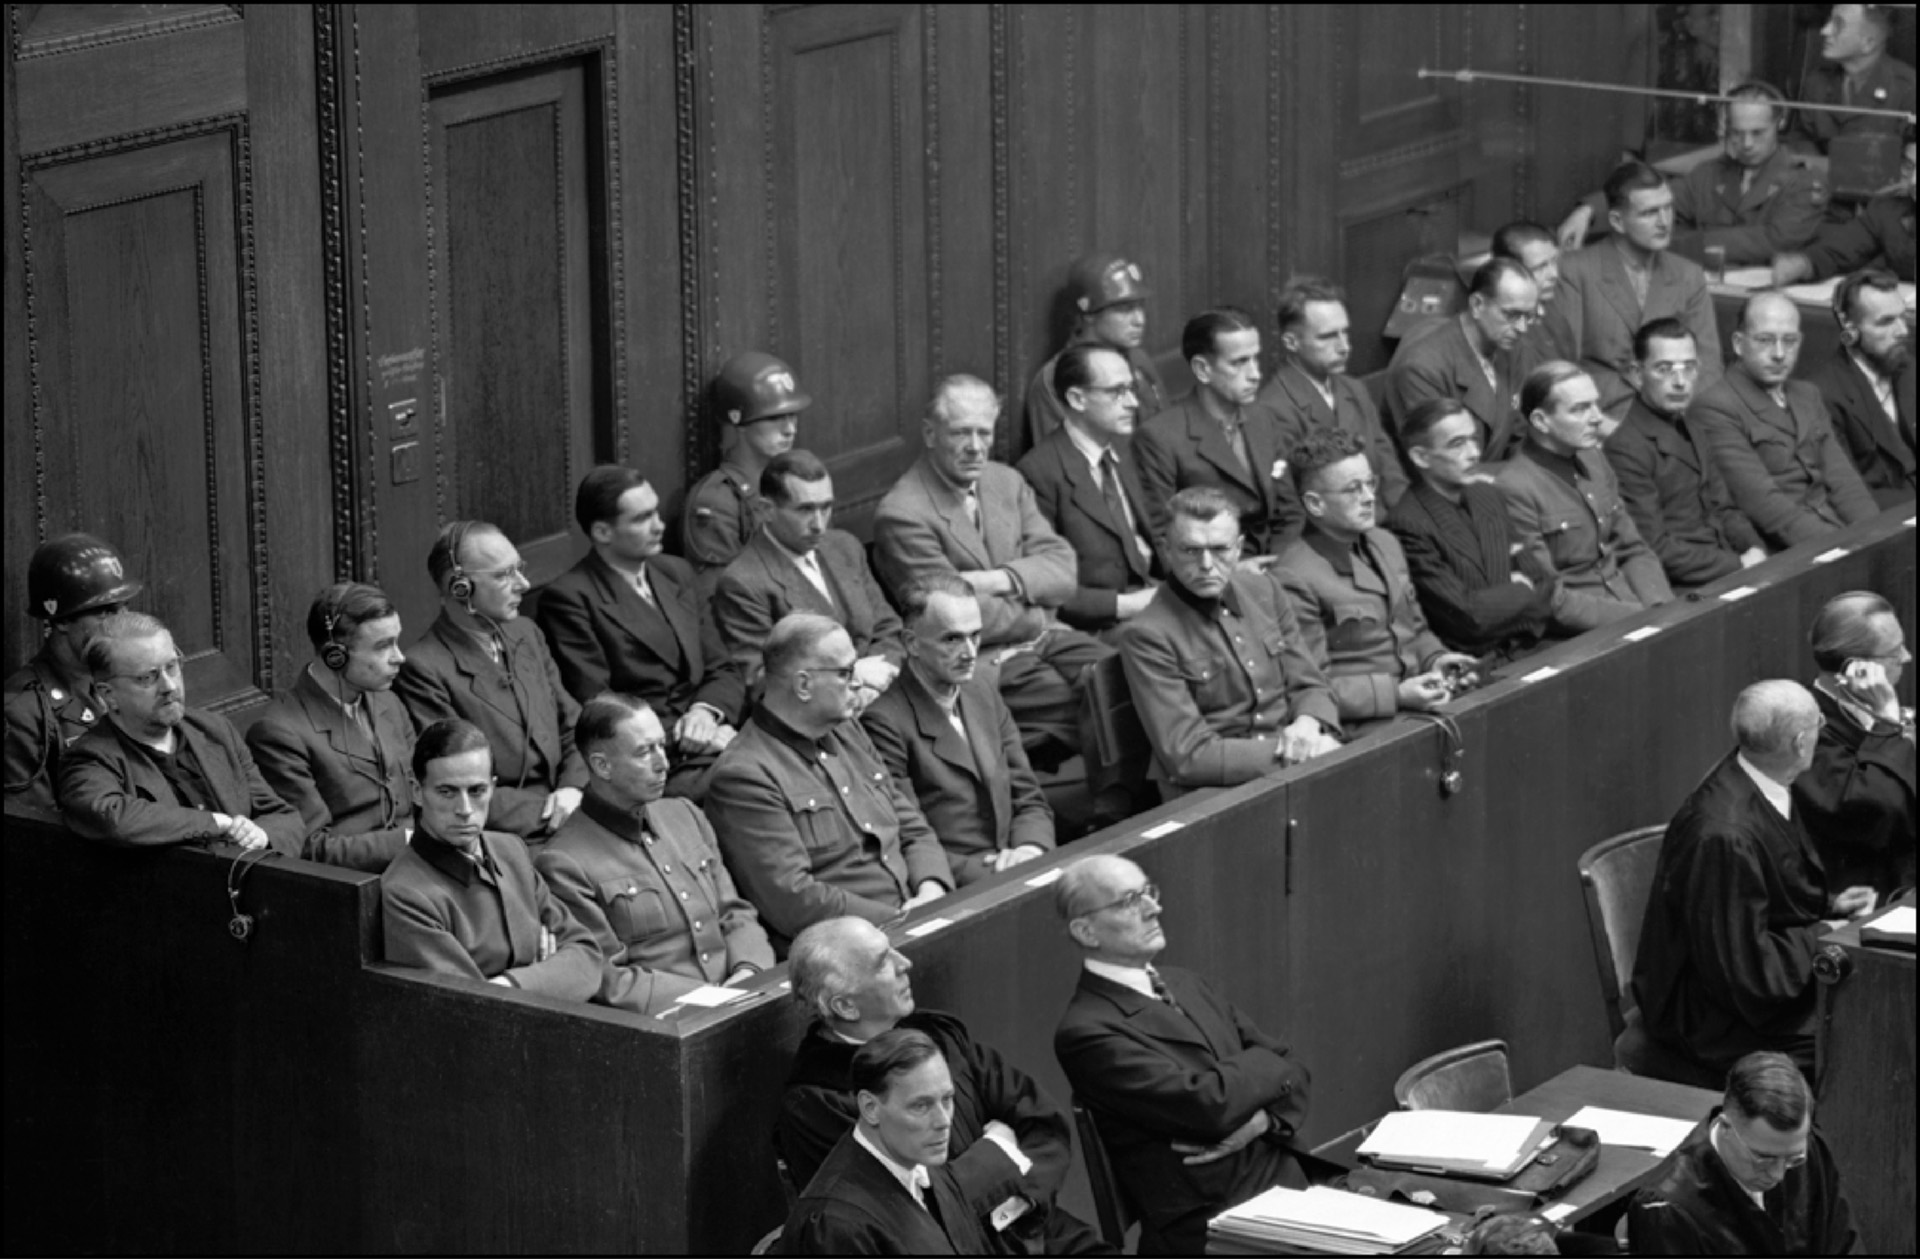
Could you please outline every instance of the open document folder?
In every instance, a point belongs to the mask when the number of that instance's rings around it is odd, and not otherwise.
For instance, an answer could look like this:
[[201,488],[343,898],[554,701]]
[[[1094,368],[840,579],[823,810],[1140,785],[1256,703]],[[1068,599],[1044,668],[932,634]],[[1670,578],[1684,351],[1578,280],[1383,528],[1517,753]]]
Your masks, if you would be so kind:
[[1389,1112],[1357,1150],[1377,1165],[1450,1175],[1505,1180],[1522,1169],[1552,1132],[1552,1125],[1535,1117],[1436,1110]]
[[1304,1191],[1277,1186],[1217,1216],[1209,1226],[1213,1234],[1242,1241],[1333,1254],[1364,1254],[1403,1251],[1438,1232],[1449,1222],[1445,1215],[1423,1208],[1404,1205],[1317,1185]]

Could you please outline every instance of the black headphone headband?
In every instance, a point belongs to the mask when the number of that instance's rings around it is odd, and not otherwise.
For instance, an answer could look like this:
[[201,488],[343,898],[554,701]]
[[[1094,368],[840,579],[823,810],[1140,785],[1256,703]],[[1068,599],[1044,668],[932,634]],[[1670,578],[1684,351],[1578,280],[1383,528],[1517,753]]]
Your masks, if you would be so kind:
[[462,520],[454,523],[449,534],[449,557],[450,563],[447,593],[451,598],[464,603],[471,602],[475,589],[473,579],[464,568],[461,557],[462,548],[473,527],[473,521]]
[[336,673],[342,672],[347,666],[350,654],[347,646],[338,638],[338,624],[345,592],[351,587],[342,586],[330,588],[322,609],[322,621],[325,640],[319,649],[319,657],[324,666]]

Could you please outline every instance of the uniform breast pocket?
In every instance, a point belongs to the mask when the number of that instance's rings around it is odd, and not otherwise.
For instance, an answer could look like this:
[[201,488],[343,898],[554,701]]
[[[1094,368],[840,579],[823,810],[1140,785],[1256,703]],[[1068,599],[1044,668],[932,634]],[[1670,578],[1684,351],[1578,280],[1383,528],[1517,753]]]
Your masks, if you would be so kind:
[[830,846],[833,832],[837,832],[834,803],[826,793],[833,789],[824,785],[818,790],[805,793],[789,792],[786,799],[801,841],[810,852]]
[[1363,650],[1380,637],[1383,620],[1381,609],[1365,604],[1335,605],[1329,607],[1330,624],[1327,629],[1328,650],[1332,653]]
[[1180,671],[1199,707],[1205,711],[1224,703],[1228,698],[1228,681],[1223,663],[1210,657],[1184,658],[1180,663]]
[[633,879],[622,879],[600,884],[600,899],[606,908],[610,928],[623,943],[631,943],[649,938],[665,931],[669,924],[669,911],[664,895],[657,889],[641,885]]
[[1578,549],[1582,544],[1589,530],[1585,521],[1573,515],[1550,515],[1542,521],[1542,537],[1556,556]]
[[1794,441],[1770,427],[1748,430],[1753,448],[1768,472],[1778,474],[1794,464],[1799,458]]

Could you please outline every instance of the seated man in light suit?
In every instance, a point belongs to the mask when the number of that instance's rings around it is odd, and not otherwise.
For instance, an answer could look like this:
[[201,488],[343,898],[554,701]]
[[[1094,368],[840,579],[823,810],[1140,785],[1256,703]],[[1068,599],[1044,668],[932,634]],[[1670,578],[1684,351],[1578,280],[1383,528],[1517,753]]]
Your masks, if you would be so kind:
[[1723,370],[1720,339],[1704,272],[1694,263],[1671,253],[1675,218],[1673,194],[1663,173],[1643,162],[1633,159],[1616,168],[1603,187],[1611,236],[1560,258],[1560,295],[1546,307],[1547,329],[1557,357],[1577,363],[1596,382],[1602,411],[1620,415],[1634,393],[1627,377],[1633,365],[1633,336],[1640,326],[1659,317],[1676,317],[1693,333],[1700,353],[1702,388],[1719,380]]
[[1699,394],[1687,416],[1703,434],[1736,505],[1773,549],[1784,549],[1874,517],[1880,510],[1836,435],[1816,385],[1791,378],[1802,343],[1799,308],[1783,294],[1765,290],[1747,298],[1732,342],[1739,360],[1723,379]]
[[909,664],[894,688],[866,708],[860,719],[899,787],[913,793],[947,853],[957,886],[963,886],[1042,855],[1054,847],[1054,816],[1027,761],[1016,726],[996,691],[976,676],[981,620],[977,596],[958,577],[932,577],[908,585],[901,602],[909,629]]
[[726,649],[750,683],[760,672],[762,647],[773,626],[793,611],[826,615],[846,628],[859,654],[855,678],[870,697],[888,690],[904,660],[900,620],[872,575],[862,544],[849,533],[831,528],[835,487],[826,467],[808,451],[794,450],[775,457],[762,473],[760,484],[765,520],[719,577],[711,611]]
[[1672,600],[1672,592],[1658,559],[1640,536],[1620,496],[1615,476],[1601,451],[1604,419],[1594,381],[1583,369],[1565,361],[1551,361],[1534,370],[1522,388],[1522,402],[1530,428],[1526,445],[1495,475],[1520,552],[1521,567],[1540,585],[1559,577],[1562,586],[1552,610],[1556,627],[1578,633]]
[[599,993],[604,957],[592,935],[553,897],[518,836],[486,829],[495,776],[484,733],[470,723],[455,719],[428,724],[416,740],[412,766],[421,791],[418,825],[408,845],[380,877],[385,961],[582,1003]]
[[1089,344],[1069,346],[1058,358],[1051,378],[1061,398],[1065,421],[1024,456],[1017,468],[1032,487],[1039,509],[1053,529],[1071,545],[1077,562],[1077,587],[1059,610],[1060,620],[1112,643],[1120,626],[1147,607],[1163,572],[1152,542],[1145,495],[1129,443],[1142,405],[1134,393],[1140,386],[1125,356],[1110,347]]
[[1309,523],[1305,534],[1283,552],[1273,572],[1294,604],[1303,638],[1330,684],[1344,725],[1351,734],[1359,723],[1389,719],[1402,709],[1428,711],[1444,705],[1471,677],[1474,657],[1448,650],[1426,624],[1399,541],[1377,524],[1378,488],[1367,451],[1353,434],[1327,429],[1311,436],[1293,451],[1293,468]]
[[558,901],[593,935],[607,961],[597,1000],[642,1014],[665,1015],[685,993],[704,985],[737,984],[774,965],[773,951],[753,907],[737,894],[706,816],[690,801],[662,796],[667,774],[665,730],[645,701],[609,692],[585,704],[575,731],[591,775],[583,803],[534,859]]
[[409,649],[394,686],[419,728],[454,717],[475,724],[486,738],[499,783],[488,813],[495,828],[537,841],[552,833],[579,804],[587,773],[572,740],[579,706],[563,686],[560,673],[538,628],[518,615],[521,599],[530,587],[518,550],[496,527],[481,522],[459,521],[446,526],[428,553],[428,570],[441,596],[441,615]]
[[415,732],[404,705],[391,691],[404,657],[400,648],[401,622],[396,608],[379,589],[360,583],[340,583],[324,589],[309,609],[306,628],[317,653],[292,689],[281,692],[247,732],[247,742],[268,785],[299,812],[308,829],[305,858],[379,873],[404,848],[410,833],[415,800],[410,765]]
[[[711,586],[699,586],[687,561],[660,553],[664,531],[657,494],[636,469],[603,464],[587,472],[576,491],[575,518],[592,545],[589,553],[544,588],[537,613],[570,694],[581,703],[609,689],[647,700],[669,732],[673,762],[666,793],[700,801],[714,757],[731,741],[746,704],[745,680],[724,649],[702,596]],[[760,432],[771,426],[758,423],[748,426]]]
[[1337,748],[1340,725],[1336,702],[1302,635],[1291,601],[1267,573],[1240,568],[1240,515],[1233,500],[1217,488],[1197,487],[1178,492],[1168,504],[1169,522],[1163,544],[1170,578],[1147,611],[1130,623],[1122,637],[1121,656],[1130,691],[1153,748],[1153,778],[1173,788],[1239,784]]
[[778,948],[815,921],[852,914],[880,924],[946,894],[954,884],[946,854],[911,794],[897,786],[854,716],[861,705],[853,678],[857,658],[847,632],[827,617],[794,612],[776,625],[765,646],[765,691],[752,719],[715,765],[706,808],[738,887],[755,905]]
[[1307,1177],[1300,1156],[1287,1144],[1307,1113],[1309,1076],[1284,1041],[1263,1032],[1196,973],[1152,964],[1166,944],[1157,890],[1138,866],[1121,857],[1097,855],[1069,865],[1055,885],[1055,905],[1084,961],[1077,988],[1055,1032],[1054,1049],[1075,1095],[1092,1113],[1121,1191],[1141,1219],[1140,1254],[1201,1254],[1210,1217],[1277,1184],[1305,1188]]
[[858,1113],[857,1121],[839,1140],[802,1193],[781,1232],[783,1254],[811,1256],[989,1254],[1002,1252],[971,1205],[951,1165],[957,1090],[943,1053],[927,1034],[904,1028],[881,1033],[855,1052],[849,1074]]
[[102,618],[83,652],[97,700],[108,717],[66,750],[59,772],[58,797],[70,828],[84,838],[138,846],[225,840],[249,849],[271,847],[288,856],[302,856],[307,832],[301,817],[267,786],[234,726],[218,714],[187,708],[182,658],[168,629],[154,617],[122,610]]
[[1081,743],[1080,673],[1113,649],[1058,622],[1055,611],[1075,590],[1074,550],[1042,518],[1032,490],[1015,470],[989,460],[988,453],[1002,406],[992,387],[972,376],[954,375],[937,384],[922,427],[927,450],[882,499],[874,518],[876,568],[895,598],[913,581],[935,575],[959,575],[980,595],[983,620],[983,675],[993,679],[1020,727],[1025,745],[1037,763],[1050,768],[1078,751]]

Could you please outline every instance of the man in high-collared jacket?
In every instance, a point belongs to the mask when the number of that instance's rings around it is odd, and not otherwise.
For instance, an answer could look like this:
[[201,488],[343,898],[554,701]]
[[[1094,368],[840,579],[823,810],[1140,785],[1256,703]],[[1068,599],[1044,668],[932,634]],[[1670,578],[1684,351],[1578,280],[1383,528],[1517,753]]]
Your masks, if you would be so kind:
[[1284,1041],[1261,1030],[1202,977],[1182,969],[1152,965],[1166,944],[1157,889],[1135,863],[1116,856],[1094,856],[1068,866],[1055,886],[1055,905],[1083,959],[1079,983],[1055,1031],[1054,1049],[1076,1098],[1094,1117],[1121,1192],[1141,1221],[1140,1254],[1200,1254],[1210,1217],[1275,1185],[1304,1188],[1310,1166],[1289,1144],[1307,1114],[1309,1074]]
[[404,658],[399,645],[402,628],[398,611],[379,589],[360,583],[342,583],[323,589],[310,608],[306,626],[317,653],[290,690],[282,691],[247,732],[247,742],[267,783],[300,814],[308,829],[304,856],[310,860],[381,872],[405,845],[411,831],[415,801],[410,763],[415,733],[406,709],[392,689]]
[[667,728],[674,762],[665,794],[701,800],[712,761],[732,738],[747,703],[742,673],[725,651],[686,561],[660,553],[664,531],[657,494],[636,469],[604,464],[586,474],[576,492],[575,517],[592,546],[587,555],[542,589],[536,616],[547,637],[567,691],[580,703],[609,689],[647,700]]
[[489,817],[494,828],[537,841],[552,833],[578,805],[587,774],[573,743],[573,726],[579,712],[538,629],[518,613],[529,586],[517,548],[494,526],[482,522],[460,521],[447,525],[429,552],[428,569],[441,595],[442,612],[425,634],[409,646],[395,686],[419,729],[453,717],[473,723],[487,737],[498,782]]

